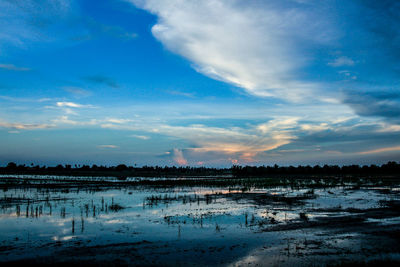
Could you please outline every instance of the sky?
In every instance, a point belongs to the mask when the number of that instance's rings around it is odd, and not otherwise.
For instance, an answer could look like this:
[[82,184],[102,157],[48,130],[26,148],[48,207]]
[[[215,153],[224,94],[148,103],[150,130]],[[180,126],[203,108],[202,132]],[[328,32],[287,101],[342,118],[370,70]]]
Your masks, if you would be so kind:
[[304,0],[167,0],[0,0],[0,166],[12,161],[22,164],[48,165],[65,164],[192,166],[228,167],[234,165],[381,164],[391,160],[400,161],[400,2],[393,0],[328,0],[324,1]]

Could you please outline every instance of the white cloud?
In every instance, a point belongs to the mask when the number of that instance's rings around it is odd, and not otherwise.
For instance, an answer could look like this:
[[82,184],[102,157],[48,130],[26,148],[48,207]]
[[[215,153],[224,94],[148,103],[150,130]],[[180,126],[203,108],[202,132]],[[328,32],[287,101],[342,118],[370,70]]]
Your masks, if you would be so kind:
[[130,122],[132,122],[132,120],[128,119],[111,118],[110,118],[106,119],[107,122],[119,124],[124,124]]
[[180,165],[187,165],[188,161],[184,158],[183,153],[181,150],[177,149],[173,149],[173,158],[176,163]]
[[158,16],[157,24],[152,27],[152,34],[170,50],[188,59],[197,71],[215,79],[224,81],[246,89],[249,93],[260,96],[274,96],[294,100],[298,100],[310,95],[319,85],[300,80],[294,73],[298,70],[307,65],[307,58],[301,52],[297,42],[317,44],[328,43],[334,35],[328,18],[320,19],[316,16],[323,16],[322,12],[313,12],[309,6],[305,8],[301,5],[288,5],[282,4],[278,1],[267,2],[227,1],[185,1],[177,0],[163,1],[151,0],[147,1],[129,0],[134,4]]
[[61,116],[58,118],[53,120],[54,123],[58,124],[62,124],[79,125],[80,123],[80,122],[72,120],[70,120],[68,116]]
[[93,119],[86,121],[71,120],[68,116],[64,115],[52,120],[53,123],[57,125],[68,124],[68,125],[81,126],[90,126],[99,124],[100,122],[99,120]]
[[[331,62],[328,63],[328,65],[333,67],[350,66],[354,66],[355,64],[355,63],[351,58],[344,56],[342,56],[337,58]],[[345,70],[345,75],[346,75],[350,72],[346,71]]]
[[0,127],[7,128],[9,128],[19,130],[26,130],[39,129],[43,129],[50,128],[54,127],[54,125],[44,124],[34,124],[16,123],[12,123],[1,121],[0,122]]
[[59,107],[63,107],[78,108],[91,108],[94,106],[90,105],[85,105],[79,104],[72,102],[58,102],[55,104]]
[[106,148],[115,149],[119,147],[115,145],[114,145],[98,145],[99,148]]
[[130,135],[130,137],[132,137],[144,140],[148,140],[151,138],[149,136],[141,135]]
[[380,128],[376,131],[379,132],[400,132],[400,125],[396,124],[382,123],[379,124]]
[[297,125],[299,118],[295,117],[278,117],[266,123],[258,125],[257,128],[259,130],[263,133],[269,133],[278,129],[279,129],[280,133],[286,130],[294,129]]
[[301,129],[305,131],[312,132],[324,131],[325,130],[332,129],[332,125],[328,125],[330,124],[323,122],[325,123],[313,124],[303,124],[301,125]]

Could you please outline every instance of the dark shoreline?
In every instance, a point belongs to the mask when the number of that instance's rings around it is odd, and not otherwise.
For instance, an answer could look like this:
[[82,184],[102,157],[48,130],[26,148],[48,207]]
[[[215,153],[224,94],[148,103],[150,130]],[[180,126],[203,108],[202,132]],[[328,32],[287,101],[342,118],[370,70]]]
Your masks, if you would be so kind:
[[246,178],[261,177],[265,178],[274,177],[299,177],[304,178],[329,177],[349,178],[350,177],[400,177],[400,163],[391,161],[387,163],[379,166],[375,165],[352,165],[340,166],[336,165],[312,166],[280,166],[276,165],[272,166],[233,166],[229,168],[188,167],[151,166],[135,167],[122,164],[110,167],[93,165],[73,166],[60,164],[54,167],[38,166],[17,165],[11,161],[6,167],[0,167],[0,175],[53,175],[57,176],[118,177],[121,181],[128,177],[164,177],[171,178],[175,177],[194,178],[218,177],[235,178]]

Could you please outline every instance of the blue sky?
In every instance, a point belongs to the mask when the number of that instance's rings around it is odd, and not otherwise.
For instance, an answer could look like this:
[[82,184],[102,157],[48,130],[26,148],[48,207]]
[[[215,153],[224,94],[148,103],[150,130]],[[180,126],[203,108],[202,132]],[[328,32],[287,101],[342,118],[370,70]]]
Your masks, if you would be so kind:
[[98,1],[80,0],[0,0],[0,164],[4,165],[10,161],[28,164],[102,164],[210,166],[289,164],[378,164],[391,160],[400,161],[400,3],[396,1],[317,1],[305,0],[255,1],[109,0]]

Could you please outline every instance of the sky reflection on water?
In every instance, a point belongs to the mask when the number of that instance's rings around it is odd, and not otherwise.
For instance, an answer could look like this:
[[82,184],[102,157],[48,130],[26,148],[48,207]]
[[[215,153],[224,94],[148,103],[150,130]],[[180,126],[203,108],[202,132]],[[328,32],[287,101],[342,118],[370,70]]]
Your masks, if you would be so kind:
[[[291,231],[267,231],[269,228],[302,221],[300,213],[305,213],[303,220],[312,220],[325,216],[332,216],[330,209],[339,209],[334,215],[344,215],[347,208],[367,209],[378,208],[382,200],[398,199],[396,188],[392,190],[393,194],[382,194],[380,190],[335,188],[325,189],[299,189],[283,188],[255,189],[249,190],[201,187],[193,188],[167,188],[132,187],[128,188],[112,188],[101,190],[79,189],[57,189],[19,188],[6,190],[2,194],[0,221],[0,232],[1,261],[27,259],[40,256],[65,255],[66,251],[77,257],[89,257],[84,254],[80,255],[75,249],[84,251],[85,247],[99,248],[108,246],[120,248],[126,246],[139,251],[141,255],[152,254],[142,262],[146,264],[156,263],[171,264],[188,261],[193,256],[203,255],[201,259],[197,258],[199,264],[242,264],[246,262],[256,263],[261,259],[284,264],[305,261],[299,254],[298,249],[307,249],[307,239],[316,241],[325,235],[321,229],[302,229]],[[335,244],[343,250],[363,240],[350,233],[344,238],[335,235]],[[96,252],[94,257],[101,260],[101,254]],[[116,257],[122,251],[116,250]],[[304,244],[292,245],[297,242]]]

